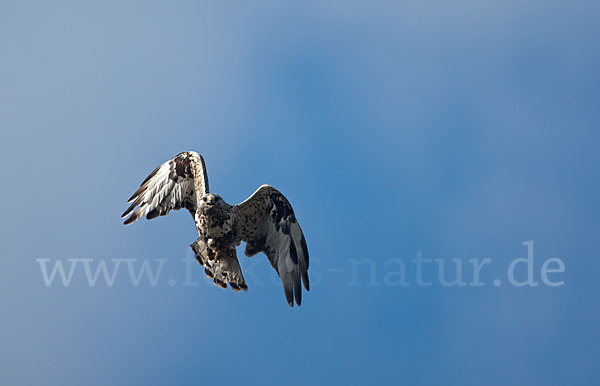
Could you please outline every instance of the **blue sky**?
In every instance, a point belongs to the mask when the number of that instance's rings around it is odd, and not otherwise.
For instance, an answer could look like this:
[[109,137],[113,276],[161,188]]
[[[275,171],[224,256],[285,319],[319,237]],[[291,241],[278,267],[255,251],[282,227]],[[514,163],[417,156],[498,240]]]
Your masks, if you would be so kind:
[[[599,383],[598,236],[600,57],[600,5],[591,1],[466,1],[268,2],[4,1],[0,3],[0,159],[4,167],[0,253],[0,383],[13,385],[198,384],[245,384],[568,385],[595,385]],[[204,281],[201,266],[191,266],[195,286],[183,286],[188,245],[197,237],[190,216],[182,211],[124,228],[119,217],[130,195],[153,168],[183,150],[196,150],[206,158],[211,189],[232,204],[243,200],[264,182],[275,186],[290,199],[306,236],[311,256],[311,289],[300,308],[289,309],[275,274],[263,255],[241,260],[250,292],[223,291]],[[167,259],[156,287],[143,280],[136,288],[122,270],[111,288],[101,281],[91,288],[80,269],[67,288],[58,281],[46,288],[37,259],[107,261],[133,258],[140,262]],[[469,259],[492,259],[480,274],[485,286],[417,286],[413,260],[420,251],[425,259],[460,259],[470,282]],[[534,240],[534,279],[538,282],[545,259],[560,258],[566,271],[549,276],[564,286],[513,287],[505,279],[510,261],[528,256],[524,242]],[[395,258],[406,262],[408,287],[388,285]],[[424,269],[425,278],[436,279],[436,265]]]

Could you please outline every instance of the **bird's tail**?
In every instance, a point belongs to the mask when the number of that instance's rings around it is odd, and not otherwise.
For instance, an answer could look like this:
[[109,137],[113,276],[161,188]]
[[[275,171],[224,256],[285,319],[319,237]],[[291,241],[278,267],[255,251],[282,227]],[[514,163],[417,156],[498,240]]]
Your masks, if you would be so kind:
[[216,285],[222,288],[226,288],[228,283],[235,292],[242,290],[247,292],[247,286],[244,279],[236,256],[234,247],[217,253],[218,257],[211,249],[208,248],[206,243],[202,238],[198,238],[195,242],[190,245],[195,254],[196,261],[205,267],[205,273],[208,278],[212,279]]

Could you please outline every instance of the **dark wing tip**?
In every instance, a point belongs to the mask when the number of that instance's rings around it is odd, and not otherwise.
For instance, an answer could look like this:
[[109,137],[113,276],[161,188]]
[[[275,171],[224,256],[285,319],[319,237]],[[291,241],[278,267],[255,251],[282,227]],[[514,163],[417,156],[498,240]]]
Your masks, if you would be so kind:
[[294,279],[294,293],[296,302],[299,307],[301,305],[302,295],[302,290],[300,281],[301,281],[300,277],[299,276]]
[[157,208],[149,212],[146,216],[147,219],[149,220],[153,219],[157,217],[161,214],[159,208]]
[[133,201],[135,199],[145,191],[146,187],[145,185],[141,185],[139,189],[134,193],[132,195],[128,200],[127,202],[129,203]]
[[305,238],[303,234],[301,234],[300,245],[301,245],[302,253],[303,253],[306,265],[307,270],[309,266],[309,254],[307,244]]
[[[136,221],[140,218],[140,209],[146,205],[146,203],[142,203],[142,205],[138,207],[138,209],[131,214],[131,215],[126,221],[125,219],[124,225],[128,225]],[[139,203],[137,201],[139,200],[137,200],[123,213],[122,218],[128,215]]]
[[145,184],[158,173],[159,170],[162,165],[159,165],[146,177],[142,183],[141,182],[140,188],[144,187]]
[[124,221],[123,225],[128,225],[136,221],[137,221],[138,218],[138,217],[134,215],[136,214],[133,215]]
[[292,287],[288,287],[284,289],[286,299],[289,306],[293,308],[294,304],[294,299]]
[[125,218],[128,215],[134,210],[138,203],[136,199],[136,202],[132,203],[123,213],[121,216],[121,218]]
[[310,285],[308,273],[309,272],[306,271],[302,272],[302,281],[304,285],[304,288],[308,291],[310,291]]

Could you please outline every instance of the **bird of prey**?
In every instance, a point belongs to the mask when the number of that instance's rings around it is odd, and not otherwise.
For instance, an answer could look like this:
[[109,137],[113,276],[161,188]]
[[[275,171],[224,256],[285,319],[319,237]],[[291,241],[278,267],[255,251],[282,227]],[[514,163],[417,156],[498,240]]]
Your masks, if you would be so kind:
[[236,205],[227,204],[218,194],[210,193],[204,158],[196,152],[189,151],[181,153],[156,168],[142,183],[128,201],[131,205],[122,215],[125,225],[132,224],[145,215],[148,220],[168,214],[170,210],[187,209],[194,219],[199,238],[191,245],[196,257],[196,261],[205,267],[205,273],[218,286],[225,289],[228,285],[237,292],[248,288],[236,255],[236,248],[242,241],[246,242],[245,253],[249,258],[263,251],[281,279],[287,303],[293,308],[294,300],[299,307],[302,299],[301,281],[306,291],[310,288],[308,275],[309,257],[306,241],[290,203],[279,191],[268,185],[262,185],[246,200]]

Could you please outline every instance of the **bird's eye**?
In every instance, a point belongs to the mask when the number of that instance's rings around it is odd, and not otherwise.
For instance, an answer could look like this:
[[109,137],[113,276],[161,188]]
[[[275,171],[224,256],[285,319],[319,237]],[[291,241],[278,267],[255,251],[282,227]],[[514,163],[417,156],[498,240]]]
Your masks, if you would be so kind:
[[206,202],[207,200],[207,198],[205,197],[203,197],[203,201]]

